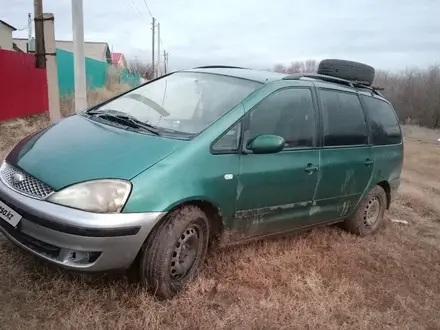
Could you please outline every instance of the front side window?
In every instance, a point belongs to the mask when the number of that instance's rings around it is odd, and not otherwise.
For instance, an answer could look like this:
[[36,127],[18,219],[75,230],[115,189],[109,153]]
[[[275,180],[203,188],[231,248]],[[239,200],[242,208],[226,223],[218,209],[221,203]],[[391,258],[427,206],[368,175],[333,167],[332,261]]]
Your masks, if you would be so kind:
[[248,142],[257,136],[265,134],[276,135],[283,137],[286,142],[285,148],[292,148],[313,147],[315,144],[316,127],[315,116],[312,99],[312,95],[310,89],[304,88],[290,88],[281,90],[270,95],[250,111],[249,116],[249,129],[246,133]]
[[153,127],[161,134],[177,134],[181,133],[186,136],[196,135],[202,131],[224,114],[230,110],[256,89],[260,87],[262,83],[237,78],[205,73],[185,72],[178,72],[154,81],[117,98],[99,107],[94,108],[90,113],[98,111],[111,111],[125,114],[136,120]]
[[364,114],[357,94],[337,91],[333,90],[319,90],[323,119],[324,146],[344,146],[368,144],[368,139],[367,128]]
[[366,108],[367,115],[369,119],[372,139],[372,143],[375,145],[382,145],[399,144],[402,139],[401,132],[397,118],[394,111],[390,105],[384,101],[379,99],[367,96],[361,96]]

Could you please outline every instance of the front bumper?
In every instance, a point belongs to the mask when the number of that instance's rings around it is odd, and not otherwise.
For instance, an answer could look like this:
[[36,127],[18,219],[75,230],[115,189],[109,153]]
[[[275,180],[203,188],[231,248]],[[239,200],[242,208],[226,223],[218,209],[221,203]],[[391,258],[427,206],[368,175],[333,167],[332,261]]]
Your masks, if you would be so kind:
[[144,242],[156,223],[163,217],[164,212],[101,214],[91,213],[62,206],[25,196],[11,189],[0,179],[0,200],[17,212],[23,217],[15,229],[0,218],[0,230],[8,239],[24,249],[43,259],[68,269],[73,269],[93,272],[127,268],[131,265]]

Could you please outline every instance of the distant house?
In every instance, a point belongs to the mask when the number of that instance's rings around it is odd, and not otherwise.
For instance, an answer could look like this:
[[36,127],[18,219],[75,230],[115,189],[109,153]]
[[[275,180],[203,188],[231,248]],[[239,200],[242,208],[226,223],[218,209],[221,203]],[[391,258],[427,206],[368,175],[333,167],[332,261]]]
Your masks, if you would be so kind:
[[119,69],[127,69],[127,63],[124,54],[120,53],[111,53],[111,56],[112,64],[118,68]]
[[2,20],[0,20],[0,49],[3,49],[13,51],[14,49],[14,44],[12,36],[12,32],[16,31],[17,29],[9,24]]
[[[93,42],[85,41],[84,46],[85,57],[86,57],[111,64],[112,63],[111,54],[109,46],[106,42]],[[29,51],[28,50],[28,39],[24,38],[14,38],[13,40],[19,48],[25,52],[33,52],[34,48],[34,39],[31,40]],[[60,40],[56,40],[56,48],[70,52],[73,52],[73,41]]]
[[13,38],[13,43],[14,41],[15,48],[17,51],[21,51],[27,53],[34,53],[35,51],[35,40],[33,37],[28,43],[28,39],[22,38]]

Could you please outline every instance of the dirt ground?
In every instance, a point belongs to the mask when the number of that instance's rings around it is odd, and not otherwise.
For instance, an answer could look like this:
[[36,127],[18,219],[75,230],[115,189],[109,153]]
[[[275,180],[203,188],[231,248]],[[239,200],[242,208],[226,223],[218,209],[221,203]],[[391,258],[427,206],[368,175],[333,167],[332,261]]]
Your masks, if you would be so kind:
[[[120,275],[87,276],[68,273],[46,265],[0,238],[0,328],[11,329],[238,329],[440,329],[440,181],[439,177],[440,159],[440,133],[415,127],[406,127],[404,172],[400,195],[387,214],[387,223],[375,237],[361,238],[346,233],[336,227],[320,229],[283,239],[255,243],[219,251],[209,257],[200,276],[183,294],[171,301],[159,302]],[[34,119],[0,124],[0,158],[22,134],[24,128],[31,131],[45,125]],[[407,220],[409,225],[397,223],[390,220]]]

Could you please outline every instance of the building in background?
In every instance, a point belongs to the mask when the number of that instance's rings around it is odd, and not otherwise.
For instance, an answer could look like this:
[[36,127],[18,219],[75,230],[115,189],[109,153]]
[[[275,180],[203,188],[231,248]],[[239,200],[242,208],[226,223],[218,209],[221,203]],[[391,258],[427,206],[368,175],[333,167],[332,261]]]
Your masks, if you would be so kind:
[[[84,49],[85,57],[110,64],[112,63],[111,53],[109,46],[107,42],[95,42],[85,41],[84,44]],[[34,52],[34,39],[32,39],[28,49],[28,38],[14,38],[13,40],[20,49],[25,52]],[[59,49],[70,52],[73,52],[73,41],[60,40],[56,40],[56,48]]]
[[[85,62],[85,68],[87,89],[91,90],[104,87],[108,83],[121,83],[128,84],[131,88],[140,84],[140,78],[138,74],[129,72],[126,68],[127,64],[123,55],[120,55],[116,66],[112,63],[112,56],[109,46],[106,42],[84,42]],[[58,74],[58,86],[60,95],[72,95],[74,91],[74,62],[73,41],[56,40],[56,59]],[[26,53],[35,54],[35,40],[33,37],[29,43],[27,38],[15,38],[10,41],[15,43],[17,48]]]
[[123,53],[111,53],[112,64],[115,66],[119,69],[127,69],[127,63],[125,57]]
[[1,49],[13,51],[14,49],[14,44],[13,40],[12,33],[17,30],[16,28],[10,25],[4,21],[0,19],[0,47]]

